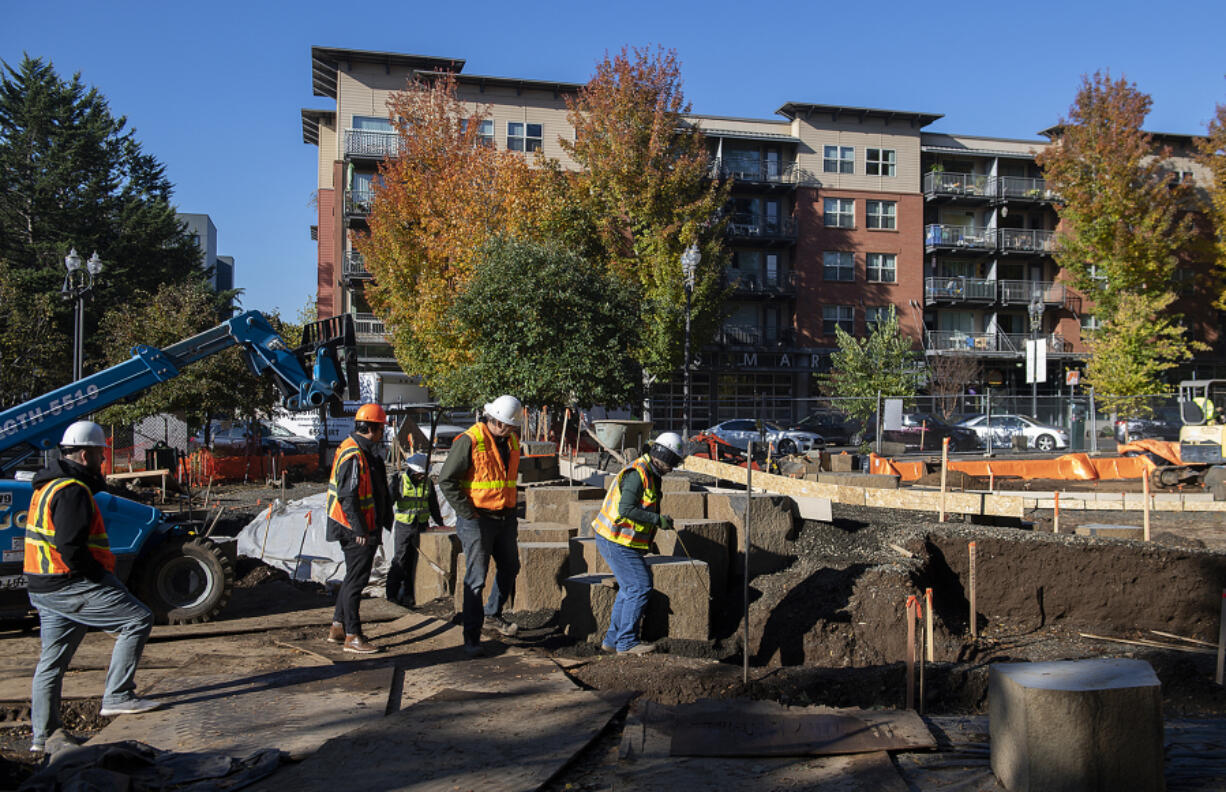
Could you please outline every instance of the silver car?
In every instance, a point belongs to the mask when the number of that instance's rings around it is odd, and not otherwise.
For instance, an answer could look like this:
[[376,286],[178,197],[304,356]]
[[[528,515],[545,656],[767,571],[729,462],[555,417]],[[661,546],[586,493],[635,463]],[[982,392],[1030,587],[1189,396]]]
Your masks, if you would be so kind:
[[1025,436],[1027,447],[1045,451],[1069,448],[1069,437],[1067,431],[1061,428],[1040,423],[1028,416],[1016,414],[993,414],[990,418],[990,425],[988,416],[982,415],[962,421],[959,425],[973,430],[979,438],[981,444],[985,445],[990,433],[993,447],[1004,449],[1012,446],[1014,436]]
[[734,419],[725,421],[710,428],[708,432],[741,449],[746,449],[749,442],[762,443],[765,434],[765,440],[770,443],[777,454],[792,454],[821,449],[826,445],[824,438],[816,433],[803,430],[790,430],[770,421],[761,422],[750,419]]

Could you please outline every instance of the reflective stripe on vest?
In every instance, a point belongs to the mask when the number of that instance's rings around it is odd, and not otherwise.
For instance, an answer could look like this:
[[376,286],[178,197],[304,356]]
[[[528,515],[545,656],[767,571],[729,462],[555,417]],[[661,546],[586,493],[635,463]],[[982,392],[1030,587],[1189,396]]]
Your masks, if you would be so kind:
[[592,524],[596,533],[612,542],[635,549],[649,550],[658,526],[639,523],[619,513],[622,478],[632,471],[638,473],[644,490],[640,500],[640,507],[659,513],[660,491],[651,486],[650,457],[644,454],[621,471],[610,488],[600,510]]
[[408,524],[429,519],[428,489],[429,485],[428,479],[423,478],[420,484],[414,484],[409,474],[405,473],[401,477],[402,484],[400,493],[394,505],[396,522]]
[[471,440],[470,465],[461,486],[467,493],[474,507],[482,510],[497,511],[514,508],[517,503],[517,481],[520,451],[519,441],[514,433],[508,434],[509,460],[504,464],[496,446],[495,440],[483,423],[477,423],[464,432]]
[[23,571],[27,574],[49,576],[68,575],[73,574],[54,545],[55,529],[52,517],[52,502],[55,496],[68,487],[74,485],[84,487],[89,495],[91,510],[87,544],[90,554],[108,571],[115,571],[115,557],[111,552],[104,522],[101,513],[86,484],[77,479],[59,478],[49,482],[35,492],[31,501],[33,507],[27,515],[24,545]]
[[359,474],[358,499],[358,509],[368,534],[376,533],[376,516],[372,481],[370,471],[360,447],[352,437],[348,437],[339,446],[334,460],[327,492],[326,509],[328,517],[352,531],[356,530],[349,523],[340,502],[337,475],[342,465],[350,458],[356,458]]

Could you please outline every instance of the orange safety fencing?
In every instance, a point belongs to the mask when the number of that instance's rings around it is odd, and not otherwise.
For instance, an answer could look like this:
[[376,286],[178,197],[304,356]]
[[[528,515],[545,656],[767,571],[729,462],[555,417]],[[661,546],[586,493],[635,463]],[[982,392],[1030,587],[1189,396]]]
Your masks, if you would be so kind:
[[[1054,459],[1010,460],[956,460],[948,463],[948,469],[979,477],[1000,476],[1028,479],[1058,479],[1083,481],[1143,478],[1158,466],[1145,456],[1125,457],[1092,457],[1083,453],[1072,453]],[[921,461],[905,462],[870,454],[870,472],[898,475],[901,481],[916,481],[929,471],[928,463]]]
[[178,478],[194,488],[205,486],[209,483],[260,480],[279,476],[281,471],[289,469],[299,475],[308,475],[318,470],[318,454],[218,456],[206,449],[200,449],[181,459],[179,463]]

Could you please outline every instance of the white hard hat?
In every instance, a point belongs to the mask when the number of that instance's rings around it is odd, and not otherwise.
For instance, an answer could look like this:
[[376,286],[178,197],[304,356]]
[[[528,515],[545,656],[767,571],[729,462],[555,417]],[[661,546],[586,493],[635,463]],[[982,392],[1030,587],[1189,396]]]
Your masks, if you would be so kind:
[[417,453],[410,456],[406,459],[406,465],[410,471],[417,473],[425,473],[428,465],[428,457],[423,453]]
[[655,439],[650,446],[650,453],[651,457],[661,463],[669,470],[674,468],[681,463],[685,456],[682,438],[678,434],[671,432],[665,432]]
[[60,445],[69,448],[94,447],[106,447],[106,439],[104,429],[94,421],[76,421],[66,429]]
[[509,395],[502,395],[490,403],[486,403],[483,409],[486,415],[506,424],[518,424],[522,410],[522,404],[516,397]]
[[684,457],[684,446],[683,441],[679,434],[672,432],[665,432],[660,435],[654,440],[654,444],[667,448],[679,457]]

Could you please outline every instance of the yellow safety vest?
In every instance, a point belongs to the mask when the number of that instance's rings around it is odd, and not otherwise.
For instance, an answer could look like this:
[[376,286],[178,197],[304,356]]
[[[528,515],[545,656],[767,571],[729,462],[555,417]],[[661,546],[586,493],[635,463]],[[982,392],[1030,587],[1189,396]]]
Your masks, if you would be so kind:
[[640,502],[640,507],[658,513],[661,494],[658,488],[651,485],[656,476],[651,472],[649,455],[644,454],[620,472],[606,495],[600,511],[592,523],[593,528],[597,534],[615,543],[635,549],[649,550],[658,526],[639,523],[619,513],[621,498],[621,484],[624,476],[633,471],[640,477],[643,487],[643,493]]

